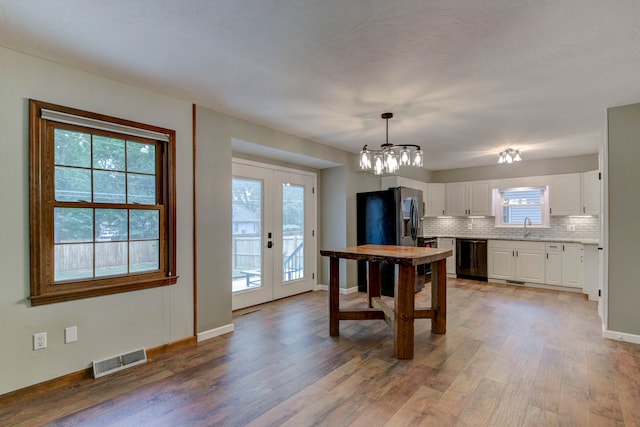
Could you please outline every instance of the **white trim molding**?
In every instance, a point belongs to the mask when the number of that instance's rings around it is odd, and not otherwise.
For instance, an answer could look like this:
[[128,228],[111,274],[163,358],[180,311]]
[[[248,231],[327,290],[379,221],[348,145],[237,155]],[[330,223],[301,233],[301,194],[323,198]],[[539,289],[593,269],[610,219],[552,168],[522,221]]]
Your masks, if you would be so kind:
[[623,332],[619,332],[605,329],[603,324],[603,336],[606,338],[621,341],[629,342],[631,343],[640,344],[640,335],[636,335]]
[[197,342],[201,342],[218,336],[233,332],[234,330],[234,324],[229,324],[220,327],[208,330],[203,332],[199,332],[197,335]]

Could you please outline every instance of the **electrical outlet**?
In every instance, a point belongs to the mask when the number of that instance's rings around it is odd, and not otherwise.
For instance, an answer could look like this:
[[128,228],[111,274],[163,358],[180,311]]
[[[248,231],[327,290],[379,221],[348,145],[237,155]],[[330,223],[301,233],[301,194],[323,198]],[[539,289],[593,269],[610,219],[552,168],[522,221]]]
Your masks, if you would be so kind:
[[71,326],[73,327],[69,327],[65,328],[65,344],[66,344],[78,341],[77,334],[77,327],[75,326]]
[[570,224],[568,225],[567,226],[567,231],[575,231],[575,224]]
[[37,333],[33,335],[33,344],[34,350],[38,350],[43,349],[47,347],[47,333],[45,332],[40,332],[42,333]]
[[472,223],[468,223],[468,230],[472,230],[473,229],[473,225]]

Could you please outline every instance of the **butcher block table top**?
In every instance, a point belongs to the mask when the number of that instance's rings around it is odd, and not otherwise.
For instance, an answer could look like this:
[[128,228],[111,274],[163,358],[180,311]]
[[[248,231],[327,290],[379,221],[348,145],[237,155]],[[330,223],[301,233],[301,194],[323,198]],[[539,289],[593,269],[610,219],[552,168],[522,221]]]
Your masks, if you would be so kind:
[[[329,314],[329,328],[330,336],[339,336],[339,320],[365,320],[384,319],[394,332],[394,356],[399,359],[412,359],[414,351],[414,318],[430,318],[432,322],[432,332],[440,334],[446,333],[446,258],[452,255],[452,250],[431,248],[385,245],[362,245],[349,248],[320,250],[321,255],[330,257]],[[369,307],[361,309],[341,310],[339,306],[339,262],[340,258],[345,259],[367,261],[369,268],[367,288]],[[428,308],[415,308],[414,286],[416,274],[416,266],[432,262],[432,306]],[[380,263],[398,264],[399,268],[398,279],[394,289],[394,307],[389,306],[381,299],[381,280]]]

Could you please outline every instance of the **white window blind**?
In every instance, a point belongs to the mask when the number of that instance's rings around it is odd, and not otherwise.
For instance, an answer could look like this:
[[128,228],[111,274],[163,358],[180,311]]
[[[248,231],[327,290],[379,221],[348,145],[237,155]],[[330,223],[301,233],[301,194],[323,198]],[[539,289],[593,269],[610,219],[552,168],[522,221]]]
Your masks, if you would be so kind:
[[100,120],[51,110],[41,109],[41,118],[47,120],[68,124],[86,127],[100,130],[109,131],[139,137],[151,139],[158,141],[169,142],[169,135],[162,133],[153,131]]

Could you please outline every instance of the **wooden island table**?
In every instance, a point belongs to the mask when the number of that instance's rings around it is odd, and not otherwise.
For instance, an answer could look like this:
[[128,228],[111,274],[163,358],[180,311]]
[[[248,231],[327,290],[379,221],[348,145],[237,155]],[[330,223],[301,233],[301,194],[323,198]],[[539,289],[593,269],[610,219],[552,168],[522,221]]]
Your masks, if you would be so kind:
[[[321,255],[330,257],[329,314],[329,324],[330,336],[339,336],[339,320],[350,320],[384,319],[394,332],[394,341],[395,357],[399,359],[412,359],[414,352],[414,319],[428,318],[432,320],[432,332],[440,334],[446,333],[446,258],[452,255],[452,250],[404,246],[382,245],[363,245],[340,249],[320,250]],[[345,310],[339,308],[339,263],[340,259],[363,260],[368,262],[368,308]],[[414,286],[417,265],[432,263],[432,305],[428,308],[415,308]],[[380,263],[390,263],[399,265],[399,276],[394,289],[394,308],[390,307],[381,299],[381,280]]]

